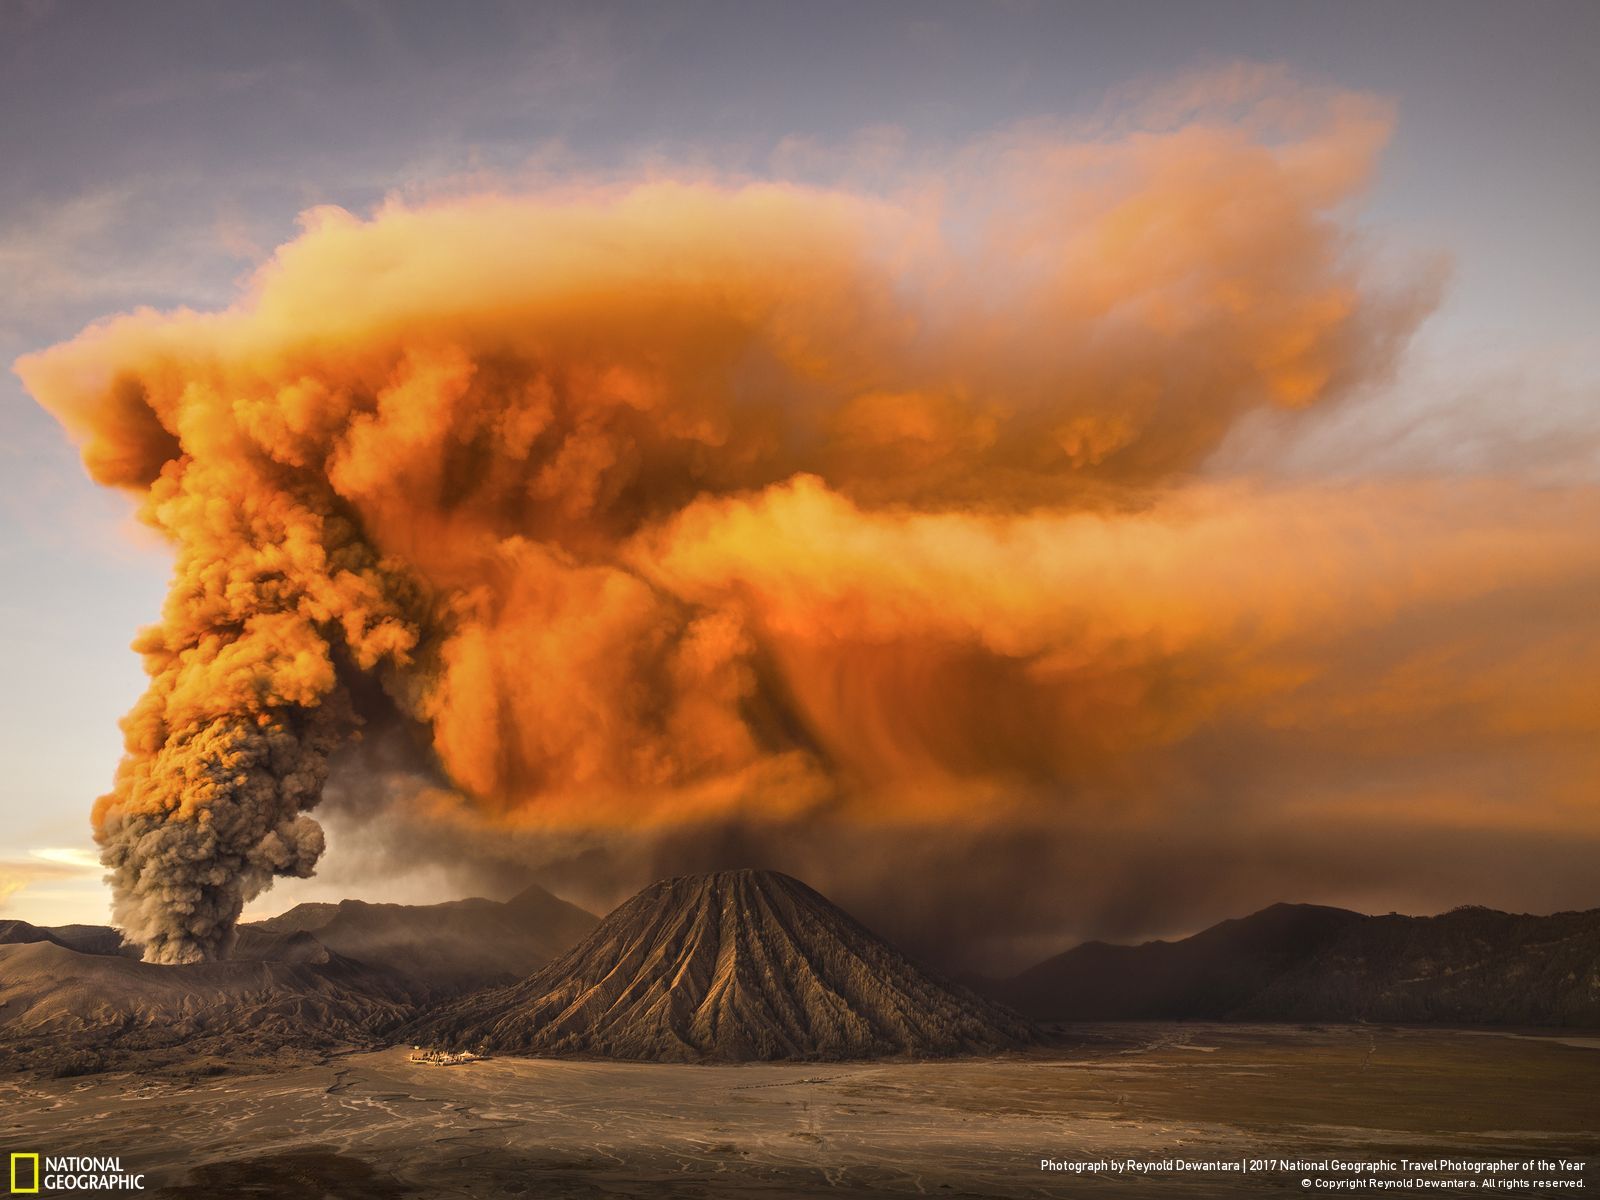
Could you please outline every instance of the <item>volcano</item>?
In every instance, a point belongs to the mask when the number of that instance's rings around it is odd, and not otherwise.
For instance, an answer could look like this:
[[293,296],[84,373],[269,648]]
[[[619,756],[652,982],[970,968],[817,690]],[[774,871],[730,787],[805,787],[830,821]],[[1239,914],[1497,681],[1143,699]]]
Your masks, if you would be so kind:
[[816,892],[791,877],[764,870],[741,870],[675,878],[652,885],[618,908],[567,954],[518,984],[477,994],[431,1014],[406,1031],[413,1039],[512,1053],[668,1061],[832,1060],[993,1052],[1027,1045],[1037,1039],[1035,1029],[1012,1012],[928,974]]

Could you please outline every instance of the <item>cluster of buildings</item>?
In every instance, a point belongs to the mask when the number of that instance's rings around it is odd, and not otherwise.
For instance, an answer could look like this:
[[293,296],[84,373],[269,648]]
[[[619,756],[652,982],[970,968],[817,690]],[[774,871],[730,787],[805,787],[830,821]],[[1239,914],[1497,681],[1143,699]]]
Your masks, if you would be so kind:
[[454,1051],[417,1046],[413,1046],[409,1061],[419,1063],[426,1063],[434,1065],[453,1065],[478,1060],[486,1056],[467,1051]]

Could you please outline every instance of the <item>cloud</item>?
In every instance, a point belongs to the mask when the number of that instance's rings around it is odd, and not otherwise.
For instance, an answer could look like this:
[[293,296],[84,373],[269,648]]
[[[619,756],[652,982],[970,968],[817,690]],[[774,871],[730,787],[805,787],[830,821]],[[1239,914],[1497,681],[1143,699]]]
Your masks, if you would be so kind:
[[0,861],[0,908],[9,907],[13,897],[26,888],[99,875],[103,869],[93,851],[75,848],[30,850],[28,859]]
[[1589,486],[1600,483],[1600,376],[1597,366],[1552,347],[1514,361],[1486,354],[1414,355],[1399,379],[1347,403],[1289,421],[1280,414],[1256,413],[1239,423],[1207,468],[1219,476],[1253,475],[1279,478],[1408,479],[1439,477],[1513,480],[1535,488]]
[[44,862],[88,872],[98,873],[101,869],[98,855],[92,850],[85,848],[47,848],[29,851],[31,856]]

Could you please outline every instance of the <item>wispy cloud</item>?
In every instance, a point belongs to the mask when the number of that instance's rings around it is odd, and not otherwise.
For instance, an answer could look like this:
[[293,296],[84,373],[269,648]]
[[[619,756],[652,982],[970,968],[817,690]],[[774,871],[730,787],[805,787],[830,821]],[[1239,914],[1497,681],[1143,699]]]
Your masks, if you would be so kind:
[[58,201],[33,204],[0,227],[0,279],[8,293],[36,296],[40,293],[79,295],[92,290],[100,278],[83,269],[86,248],[112,231],[126,211],[133,191],[124,185],[97,189]]
[[84,848],[42,848],[28,851],[28,858],[0,860],[0,911],[9,908],[12,898],[25,889],[41,885],[73,880],[86,880],[98,874],[102,869],[95,852]]
[[73,868],[79,871],[96,872],[102,869],[98,855],[92,850],[85,848],[71,847],[69,848],[54,848],[36,849],[29,852],[32,857],[47,863]]

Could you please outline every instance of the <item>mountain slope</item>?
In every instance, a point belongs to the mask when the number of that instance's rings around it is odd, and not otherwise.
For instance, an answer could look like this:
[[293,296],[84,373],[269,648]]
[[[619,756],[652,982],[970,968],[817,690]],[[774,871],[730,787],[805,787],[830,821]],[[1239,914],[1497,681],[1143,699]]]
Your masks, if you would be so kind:
[[46,1070],[60,1074],[102,1069],[137,1053],[147,1063],[217,1055],[262,1060],[279,1053],[301,1056],[351,1044],[373,1044],[413,1013],[418,996],[404,979],[336,956],[303,933],[276,947],[262,947],[288,956],[289,961],[240,960],[178,966],[148,964],[114,954],[83,954],[50,939],[0,945],[0,1065]]
[[251,927],[279,933],[312,932],[329,923],[338,913],[340,906],[339,902],[303,902],[276,916],[246,923],[243,927]]
[[312,933],[318,941],[340,955],[416,977],[436,988],[460,991],[507,983],[530,974],[567,950],[597,924],[598,918],[534,885],[504,903],[478,898],[427,905],[376,904],[355,900],[300,905],[277,917],[241,926],[241,945],[247,933]]
[[142,949],[136,946],[123,944],[120,931],[110,926],[78,924],[50,927],[49,932],[59,941],[71,949],[88,954],[118,954],[137,959],[141,957]]
[[652,885],[613,912],[579,946],[520,984],[467,998],[430,1015],[404,1031],[414,1039],[522,1053],[590,1055],[660,1061],[866,1058],[895,1054],[983,1052],[1024,1045],[1036,1036],[1026,1021],[970,993],[934,979],[803,883],[774,872],[746,870],[676,878]]
[[1038,1019],[1091,1020],[1158,1018],[1428,1022],[1600,1027],[1600,910],[1539,917],[1466,907],[1437,917],[1376,916],[1305,905],[1277,905],[1246,918],[1224,922],[1182,941],[1126,946],[1087,943],[984,990]]
[[2,920],[0,924],[0,944],[20,944],[37,941],[49,941],[84,954],[99,955],[119,955],[136,959],[142,957],[139,947],[123,945],[121,932],[110,926],[76,924],[52,927],[39,927],[20,920]]
[[47,942],[61,946],[67,944],[49,928],[35,926],[28,922],[16,919],[0,920],[0,945],[17,945]]
[[1034,1017],[1076,1020],[1120,1020],[1174,1018],[1223,1018],[1316,949],[1364,917],[1357,913],[1322,906],[1279,904],[1244,918],[1228,920],[1178,942],[1155,941],[1132,947],[1090,941],[985,990]]
[[1237,1016],[1295,1020],[1358,1020],[1600,1028],[1600,910],[1531,916],[1468,906],[1436,917],[1376,916],[1367,918],[1320,946],[1238,1008]]

